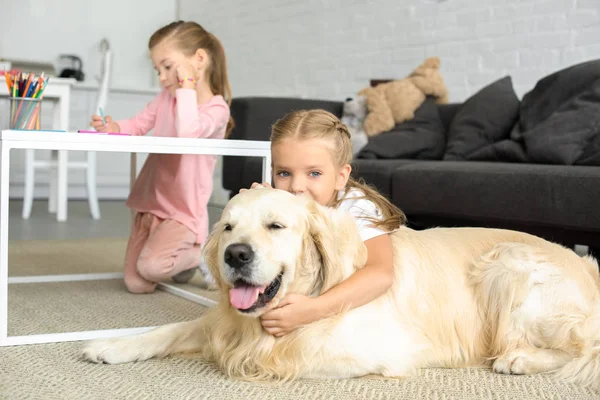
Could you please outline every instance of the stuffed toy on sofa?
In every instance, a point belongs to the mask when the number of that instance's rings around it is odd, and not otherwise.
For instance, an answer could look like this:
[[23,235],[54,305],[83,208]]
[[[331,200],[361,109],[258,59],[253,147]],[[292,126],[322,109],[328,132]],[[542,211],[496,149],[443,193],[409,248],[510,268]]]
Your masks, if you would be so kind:
[[368,113],[364,122],[364,129],[367,135],[371,137],[383,132],[391,130],[395,125],[413,118],[415,110],[424,102],[427,96],[435,97],[437,103],[448,103],[448,92],[439,70],[441,61],[436,56],[427,59],[406,78],[392,81],[363,89],[358,94],[366,97]]
[[368,143],[368,138],[364,130],[363,126],[365,118],[367,115],[366,97],[358,95],[354,98],[347,98],[343,106],[343,111],[341,120],[348,128],[350,130],[353,155],[355,155]]

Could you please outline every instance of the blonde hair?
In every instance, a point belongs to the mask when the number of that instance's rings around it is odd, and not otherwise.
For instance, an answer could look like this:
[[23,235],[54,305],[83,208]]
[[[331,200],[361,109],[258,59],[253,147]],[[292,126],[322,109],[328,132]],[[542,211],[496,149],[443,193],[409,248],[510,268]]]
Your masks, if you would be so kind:
[[[313,110],[302,110],[290,112],[274,123],[270,139],[273,146],[286,139],[319,139],[329,141],[331,154],[337,166],[341,167],[347,164],[351,164],[353,156],[349,129],[336,116],[329,112],[319,109]],[[374,188],[366,184],[362,179],[356,180],[351,176],[345,187],[345,196],[349,193],[351,189],[358,189],[364,193],[364,198],[373,202],[382,213],[383,219],[370,219],[371,224],[384,230],[391,231],[406,223],[406,218],[403,212],[382,195]],[[332,206],[337,206],[345,197],[335,201]]]
[[[224,49],[220,41],[212,34],[207,31],[200,25],[191,21],[175,21],[159,29],[150,37],[148,46],[150,50],[157,45],[167,39],[173,40],[178,49],[182,51],[188,57],[193,55],[199,49],[204,49],[208,54],[210,61],[207,71],[208,80],[211,90],[214,94],[222,95],[229,106],[231,106],[232,95],[227,73],[226,58]],[[228,137],[234,126],[234,120],[230,117],[227,126],[225,137]]]

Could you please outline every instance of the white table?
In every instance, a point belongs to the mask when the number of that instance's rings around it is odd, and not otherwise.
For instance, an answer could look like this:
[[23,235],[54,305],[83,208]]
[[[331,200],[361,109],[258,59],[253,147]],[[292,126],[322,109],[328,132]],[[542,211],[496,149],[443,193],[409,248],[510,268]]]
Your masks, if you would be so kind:
[[[46,88],[43,95],[45,99],[56,99],[53,109],[53,124],[52,129],[68,131],[69,127],[70,113],[70,102],[71,90],[73,86],[77,81],[73,78],[68,78],[50,77]],[[56,212],[58,221],[65,221],[67,212],[67,172],[68,155],[66,151],[59,151],[58,154],[53,153],[52,158],[56,157],[57,165],[57,175],[50,173],[49,212]],[[36,163],[33,149],[26,150],[26,175],[26,179],[33,180],[34,163]],[[9,96],[8,90],[6,84],[6,79],[4,75],[0,75],[0,96]],[[48,163],[40,162],[41,164],[45,165]],[[30,183],[30,188],[34,187]]]
[[[154,327],[130,328],[17,336],[8,336],[8,284],[76,281],[110,279],[119,279],[123,277],[122,273],[56,275],[49,275],[8,278],[9,199],[9,183],[10,149],[37,149],[67,151],[72,150],[109,152],[148,153],[179,154],[201,154],[262,157],[263,161],[263,181],[271,182],[271,165],[270,142],[220,139],[196,139],[141,136],[122,136],[34,131],[29,132],[5,130],[0,133],[0,346],[58,342],[95,339],[126,335],[145,331]],[[160,283],[158,288],[207,306],[215,305],[213,300],[188,292],[169,284]],[[133,179],[136,171],[132,171]]]

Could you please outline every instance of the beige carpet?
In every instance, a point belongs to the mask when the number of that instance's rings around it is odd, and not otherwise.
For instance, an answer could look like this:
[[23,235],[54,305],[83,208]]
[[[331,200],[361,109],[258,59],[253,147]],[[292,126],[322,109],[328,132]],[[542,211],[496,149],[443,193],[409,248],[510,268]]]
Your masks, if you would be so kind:
[[[116,366],[90,364],[79,359],[78,354],[81,344],[76,342],[0,348],[0,399],[295,399],[542,399],[599,399],[600,394],[555,380],[551,375],[525,376],[501,376],[484,369],[424,369],[415,376],[402,379],[356,379],[331,381],[305,380],[281,385],[248,383],[228,379],[211,365],[196,359],[177,357]],[[120,280],[72,283],[14,284],[9,288],[9,334],[13,335],[154,325],[192,319],[203,313],[203,307],[163,292],[140,296],[128,294]],[[82,272],[101,272],[120,271],[125,244],[124,239],[92,239],[77,241],[45,241],[11,242],[9,248],[9,272],[10,276]],[[184,286],[205,294],[200,280]]]

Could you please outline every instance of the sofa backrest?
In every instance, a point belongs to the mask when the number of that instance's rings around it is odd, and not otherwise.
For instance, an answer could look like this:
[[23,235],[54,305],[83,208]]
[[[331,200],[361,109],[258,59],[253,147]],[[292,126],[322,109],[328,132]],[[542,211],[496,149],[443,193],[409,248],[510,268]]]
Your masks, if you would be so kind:
[[235,125],[230,135],[230,139],[256,140],[269,140],[272,124],[288,113],[295,110],[324,109],[334,114],[340,118],[342,114],[343,102],[335,101],[317,100],[293,98],[273,97],[241,97],[232,99],[231,112]]

